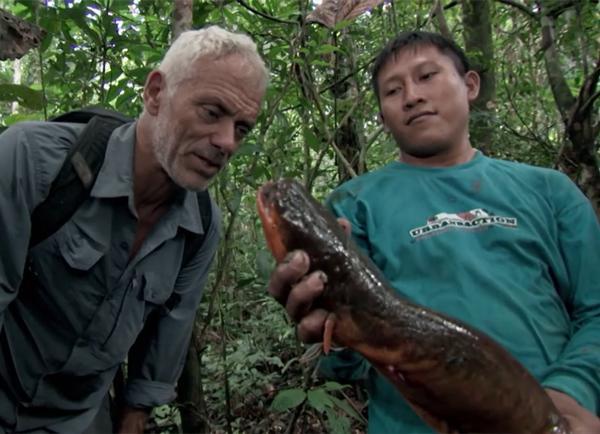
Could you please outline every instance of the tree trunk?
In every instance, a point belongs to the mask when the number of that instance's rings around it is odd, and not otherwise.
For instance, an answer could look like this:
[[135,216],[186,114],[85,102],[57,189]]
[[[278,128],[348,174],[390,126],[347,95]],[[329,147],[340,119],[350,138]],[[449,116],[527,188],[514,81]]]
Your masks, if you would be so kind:
[[172,40],[174,40],[183,32],[192,28],[193,16],[193,0],[174,0],[173,5],[172,37]]
[[[354,120],[355,116],[349,115],[349,111],[355,109],[356,100],[359,94],[358,84],[353,76],[348,77],[351,72],[355,70],[355,63],[352,56],[353,50],[352,42],[349,36],[341,31],[340,37],[343,48],[342,52],[337,51],[334,53],[335,61],[334,74],[331,81],[336,84],[332,86],[331,91],[335,99],[335,114],[338,124],[334,136],[334,142],[345,160],[352,169],[354,173],[359,175],[365,171],[364,162],[360,157],[362,143],[359,131],[359,127]],[[338,177],[340,183],[350,179],[353,175],[341,161],[338,156]],[[343,80],[344,76],[349,78]]]
[[598,136],[600,129],[600,123],[598,113],[593,110],[594,103],[600,94],[595,90],[600,77],[600,58],[597,59],[595,69],[586,78],[576,99],[572,94],[562,70],[554,36],[554,22],[557,12],[548,7],[548,2],[541,2],[542,46],[547,74],[555,101],[565,127],[565,139],[556,164],[558,168],[569,176],[580,188],[590,200],[600,219],[600,170],[597,157],[597,152],[599,147]]
[[473,105],[470,130],[472,145],[488,154],[493,150],[494,134],[495,94],[496,90],[495,77],[495,67],[490,9],[491,7],[490,0],[465,0],[462,4],[462,20],[464,28],[464,34],[465,48],[473,69],[478,72],[481,78],[481,84],[479,96]]

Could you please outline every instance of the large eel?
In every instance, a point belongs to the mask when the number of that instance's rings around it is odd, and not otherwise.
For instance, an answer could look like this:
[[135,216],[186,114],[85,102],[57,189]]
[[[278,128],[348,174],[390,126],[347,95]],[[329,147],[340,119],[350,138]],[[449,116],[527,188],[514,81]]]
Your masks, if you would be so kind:
[[331,341],[359,352],[394,385],[418,414],[437,431],[445,433],[569,434],[570,429],[545,391],[531,374],[501,346],[483,333],[457,320],[410,302],[398,295],[372,261],[361,252],[346,235],[335,218],[296,181],[285,179],[264,184],[257,193],[257,204],[268,247],[277,261],[281,262],[289,252],[298,249],[306,251],[310,259],[310,271],[321,270],[329,277],[324,291],[317,301],[318,305],[331,312],[325,324],[324,346],[326,351]]

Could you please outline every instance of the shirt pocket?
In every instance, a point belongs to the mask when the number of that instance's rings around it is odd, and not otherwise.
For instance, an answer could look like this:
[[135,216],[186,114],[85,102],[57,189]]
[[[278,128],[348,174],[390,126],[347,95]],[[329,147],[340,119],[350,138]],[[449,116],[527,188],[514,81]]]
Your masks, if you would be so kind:
[[173,298],[174,281],[165,274],[151,271],[146,271],[144,274],[144,279],[145,283],[144,288],[144,299],[148,302],[154,305],[159,306],[165,305],[167,302],[171,302]]
[[57,237],[58,248],[62,257],[69,267],[75,270],[86,272],[90,270],[100,259],[105,253],[102,245],[98,242],[94,240],[80,228],[72,222],[68,222],[60,232]]
[[[118,305],[114,305],[113,312],[116,308],[116,316],[111,315],[114,319],[113,325],[98,349],[108,361],[119,363],[124,360],[129,350],[144,327],[145,321],[150,313],[163,306],[170,298],[172,291],[172,284],[170,287],[164,277],[157,273],[147,271],[142,274],[135,273]],[[102,321],[101,317],[96,321]]]

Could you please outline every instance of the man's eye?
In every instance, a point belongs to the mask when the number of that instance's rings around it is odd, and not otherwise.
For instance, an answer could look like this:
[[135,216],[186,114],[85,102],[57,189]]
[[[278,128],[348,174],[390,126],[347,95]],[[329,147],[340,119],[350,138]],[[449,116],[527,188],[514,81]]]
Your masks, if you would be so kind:
[[212,119],[215,120],[219,118],[220,117],[220,113],[216,108],[209,106],[203,106],[201,112],[204,117],[208,119]]
[[249,134],[250,130],[251,129],[247,126],[239,125],[236,128],[236,133],[238,137],[244,137]]
[[425,80],[425,81],[430,79],[435,75],[438,73],[434,71],[421,75],[421,80]]
[[386,91],[386,95],[388,96],[393,95],[401,90],[402,89],[398,86],[391,88]]

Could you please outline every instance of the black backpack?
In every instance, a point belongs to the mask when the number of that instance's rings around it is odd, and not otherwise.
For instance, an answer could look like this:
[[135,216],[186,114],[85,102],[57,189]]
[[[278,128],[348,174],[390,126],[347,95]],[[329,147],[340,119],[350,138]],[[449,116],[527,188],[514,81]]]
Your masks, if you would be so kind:
[[[114,129],[126,123],[134,121],[133,119],[114,111],[92,107],[66,113],[50,120],[56,122],[86,123],[85,128],[69,152],[58,174],[51,185],[49,194],[45,201],[38,205],[34,210],[31,217],[32,228],[29,246],[31,248],[54,233],[68,221],[83,202],[88,196],[104,161],[108,141]],[[202,244],[210,226],[212,217],[211,203],[209,194],[207,190],[197,194],[204,232],[203,234],[195,234],[189,233],[186,239],[183,258],[183,266],[189,261]]]

